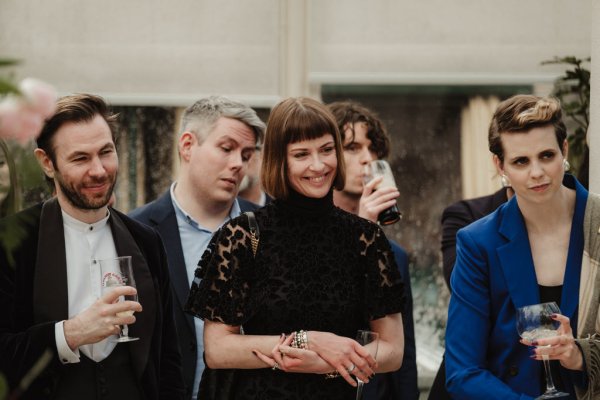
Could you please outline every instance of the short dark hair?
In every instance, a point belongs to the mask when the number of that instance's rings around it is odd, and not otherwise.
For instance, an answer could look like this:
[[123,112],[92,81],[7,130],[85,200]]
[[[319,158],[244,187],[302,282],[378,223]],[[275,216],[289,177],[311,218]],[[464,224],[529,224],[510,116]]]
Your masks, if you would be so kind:
[[498,157],[502,163],[504,160],[504,153],[501,140],[501,134],[506,133],[525,133],[536,127],[553,126],[555,131],[555,136],[562,153],[563,145],[567,135],[566,127],[562,119],[561,105],[558,99],[550,97],[540,97],[532,95],[516,95],[505,100],[499,104],[492,118],[488,134],[488,140],[489,150]]
[[291,143],[320,138],[327,134],[331,134],[334,140],[337,163],[337,170],[333,185],[338,190],[343,189],[345,181],[345,168],[341,138],[334,118],[326,106],[315,100],[303,97],[285,99],[276,105],[271,112],[268,120],[263,151],[263,160],[261,172],[261,182],[264,189],[270,196],[279,199],[287,198],[291,189],[287,174],[288,169],[287,162],[287,145]]
[[55,151],[53,147],[53,137],[63,124],[69,123],[90,122],[99,114],[107,123],[110,129],[114,142],[115,140],[116,123],[118,115],[111,112],[107,104],[102,97],[90,94],[74,94],[62,97],[58,100],[55,112],[53,116],[46,120],[41,132],[36,141],[38,148],[42,149],[48,156],[52,162],[56,165],[56,158]]
[[350,128],[354,137],[354,123],[362,122],[367,125],[367,137],[371,142],[371,148],[376,154],[379,159],[385,159],[389,155],[390,149],[390,140],[385,128],[375,113],[367,108],[356,102],[350,101],[339,101],[328,104],[328,107],[334,116],[336,120],[341,137],[342,142],[346,142],[345,131],[346,124],[350,124]]

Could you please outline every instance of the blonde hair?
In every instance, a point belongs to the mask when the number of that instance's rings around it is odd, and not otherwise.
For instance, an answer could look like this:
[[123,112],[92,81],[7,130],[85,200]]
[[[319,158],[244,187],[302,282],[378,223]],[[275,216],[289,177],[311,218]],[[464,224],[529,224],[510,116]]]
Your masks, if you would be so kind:
[[488,133],[488,138],[489,150],[494,154],[503,162],[504,156],[501,138],[501,134],[506,133],[526,133],[535,127],[553,126],[558,145],[562,152],[563,144],[567,136],[566,128],[562,118],[562,113],[559,100],[551,97],[541,97],[530,95],[516,95],[500,103],[497,108],[493,116]]
[[261,143],[265,129],[265,124],[251,107],[223,96],[211,96],[199,100],[185,110],[182,117],[181,124],[180,135],[187,131],[195,134],[199,142],[203,142],[208,135],[221,117],[235,119],[245,124],[253,130],[257,144]]

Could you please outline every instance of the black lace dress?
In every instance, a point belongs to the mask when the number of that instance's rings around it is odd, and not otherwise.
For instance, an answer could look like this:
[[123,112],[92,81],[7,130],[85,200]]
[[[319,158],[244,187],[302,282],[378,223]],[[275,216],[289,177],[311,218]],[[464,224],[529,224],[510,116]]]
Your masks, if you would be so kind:
[[[255,212],[260,231],[260,241],[256,258],[252,253],[247,217],[242,215],[226,224],[213,238],[202,258],[196,273],[197,278],[192,286],[187,309],[197,317],[234,326],[242,325],[245,334],[278,335],[303,329],[330,332],[343,336],[354,338],[358,329],[368,329],[370,320],[401,311],[403,303],[403,286],[388,242],[379,226],[333,206],[331,193],[323,199],[312,199],[293,193],[288,200],[275,202]],[[353,399],[356,391],[343,378],[325,379],[324,375],[293,373],[265,369],[239,370],[236,386],[236,399]]]

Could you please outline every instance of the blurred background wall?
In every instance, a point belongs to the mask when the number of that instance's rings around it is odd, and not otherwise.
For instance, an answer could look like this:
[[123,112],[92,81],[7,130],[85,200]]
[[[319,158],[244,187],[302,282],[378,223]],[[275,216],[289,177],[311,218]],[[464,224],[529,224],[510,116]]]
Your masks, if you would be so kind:
[[170,183],[178,162],[173,145],[182,108],[209,94],[224,94],[252,105],[266,120],[270,107],[283,97],[305,95],[328,101],[353,98],[378,112],[392,136],[392,164],[401,193],[399,204],[405,220],[385,230],[410,252],[417,327],[418,362],[424,387],[437,368],[442,352],[448,293],[441,276],[440,247],[440,216],[444,207],[459,199],[488,194],[498,188],[487,147],[487,125],[497,102],[516,93],[550,94],[554,79],[564,72],[564,66],[540,64],[557,56],[590,57],[592,33],[592,0],[451,0],[368,0],[169,0],[106,0],[99,2],[80,0],[0,0],[0,56],[23,60],[11,71],[15,79],[33,76],[55,85],[60,93],[89,92],[105,96],[121,114],[118,136],[121,166],[117,191],[117,207],[126,211],[157,197]]

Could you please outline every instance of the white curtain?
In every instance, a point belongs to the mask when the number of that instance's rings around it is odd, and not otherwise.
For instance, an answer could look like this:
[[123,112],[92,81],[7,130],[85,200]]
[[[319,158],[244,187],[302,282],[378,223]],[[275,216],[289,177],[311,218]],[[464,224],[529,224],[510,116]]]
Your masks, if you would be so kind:
[[482,196],[493,193],[500,188],[500,180],[496,173],[488,147],[487,137],[490,121],[499,102],[498,98],[494,96],[485,98],[478,96],[470,99],[468,105],[463,108],[461,115],[461,155],[462,195],[464,199]]

